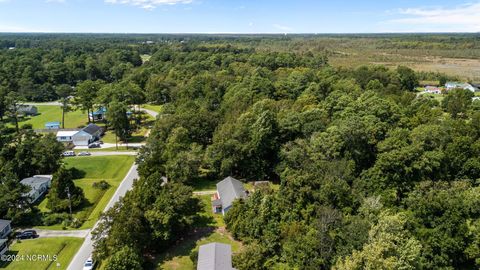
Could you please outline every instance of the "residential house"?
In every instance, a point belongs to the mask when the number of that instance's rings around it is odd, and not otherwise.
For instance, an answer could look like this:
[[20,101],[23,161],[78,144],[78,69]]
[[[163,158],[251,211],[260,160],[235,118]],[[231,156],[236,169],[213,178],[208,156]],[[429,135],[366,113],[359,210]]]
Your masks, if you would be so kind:
[[101,138],[104,129],[94,124],[89,124],[88,126],[82,129],[73,135],[72,134],[73,144],[76,146],[87,146],[92,142]]
[[0,239],[0,256],[5,254],[8,250],[8,239]]
[[48,129],[60,129],[60,124],[62,123],[58,122],[48,122],[45,124],[45,128]]
[[0,239],[3,239],[8,238],[8,237],[12,231],[11,225],[11,221],[10,220],[6,220],[0,219]]
[[454,89],[461,89],[468,90],[472,92],[475,92],[479,90],[475,88],[475,87],[468,83],[451,82],[447,82],[445,85],[447,91]]
[[238,180],[234,178],[229,176],[217,184],[217,192],[213,197],[212,206],[214,213],[222,213],[223,215],[229,210],[232,205],[234,200],[242,198],[246,198],[247,194],[243,186],[243,183]]
[[22,115],[31,116],[33,116],[38,114],[38,110],[36,106],[30,105],[19,105],[17,109],[17,112]]
[[427,86],[426,85],[424,93],[425,91],[425,93],[436,94],[441,94],[441,92],[442,92],[440,88],[432,86]]
[[100,107],[97,111],[91,112],[89,113],[89,117],[90,121],[97,121],[104,120],[107,110],[105,107]]
[[219,243],[208,243],[210,244],[201,245],[199,248],[197,266],[197,270],[235,270],[232,266],[232,255],[231,246],[227,244]]
[[79,132],[78,130],[69,131],[65,130],[59,130],[56,135],[57,141],[66,143],[73,142],[73,136]]
[[49,188],[50,188],[52,179],[52,175],[35,175],[35,176],[27,178],[24,179],[20,181],[20,183],[26,186],[30,187],[30,191],[29,191],[23,196],[27,197],[30,203],[35,203],[42,195],[46,193]]

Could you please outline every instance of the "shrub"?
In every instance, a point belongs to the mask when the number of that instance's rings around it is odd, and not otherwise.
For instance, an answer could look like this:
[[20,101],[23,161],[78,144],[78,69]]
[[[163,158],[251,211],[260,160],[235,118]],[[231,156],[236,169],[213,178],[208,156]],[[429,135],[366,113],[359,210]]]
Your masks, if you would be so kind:
[[106,189],[110,188],[110,184],[104,180],[102,180],[98,182],[94,182],[92,185],[93,188],[95,188],[103,190],[108,190]]

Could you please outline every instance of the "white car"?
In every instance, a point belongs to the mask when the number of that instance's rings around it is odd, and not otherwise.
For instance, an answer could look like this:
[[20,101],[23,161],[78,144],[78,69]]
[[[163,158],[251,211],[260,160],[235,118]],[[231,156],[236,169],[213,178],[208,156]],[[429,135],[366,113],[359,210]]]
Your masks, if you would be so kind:
[[83,151],[85,152],[81,152],[77,155],[80,156],[89,156],[92,154],[89,152],[87,152]]
[[95,265],[95,264],[92,258],[88,258],[85,262],[83,268],[83,270],[93,270]]
[[63,156],[67,157],[74,156],[75,156],[75,152],[73,151],[65,151],[63,154]]

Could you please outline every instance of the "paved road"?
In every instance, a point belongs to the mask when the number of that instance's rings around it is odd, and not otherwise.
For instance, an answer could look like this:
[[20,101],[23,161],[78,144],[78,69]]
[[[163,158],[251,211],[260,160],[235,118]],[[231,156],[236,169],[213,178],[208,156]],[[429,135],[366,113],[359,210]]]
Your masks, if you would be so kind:
[[[115,148],[116,146],[116,144],[112,143],[103,143],[105,144],[101,144],[100,147],[100,149],[104,148]],[[133,147],[138,148],[146,145],[146,143],[128,143],[128,148],[129,147]],[[73,149],[78,150],[87,150],[89,149],[88,146],[77,146]],[[121,147],[126,147],[127,145],[127,144],[119,143],[118,142],[118,146]],[[98,149],[99,149],[99,148],[95,148]]]
[[[105,208],[104,211],[106,211],[110,208],[124,196],[128,190],[131,190],[134,180],[138,178],[138,173],[137,169],[138,167],[135,163],[131,168],[126,176]],[[82,270],[85,260],[89,258],[93,251],[93,242],[91,238],[91,234],[90,231],[86,237],[84,242],[68,266],[67,270]],[[94,228],[98,225],[96,224]]]
[[59,106],[63,105],[59,102],[57,101],[53,101],[51,102],[30,102],[24,103],[22,104],[29,105],[47,105],[55,106]]
[[[118,156],[122,155],[135,156],[139,153],[138,152],[132,151],[110,151],[92,151],[88,153],[92,154],[89,156]],[[81,158],[85,156],[79,156],[78,155],[74,157]],[[88,152],[87,150],[86,152]]]

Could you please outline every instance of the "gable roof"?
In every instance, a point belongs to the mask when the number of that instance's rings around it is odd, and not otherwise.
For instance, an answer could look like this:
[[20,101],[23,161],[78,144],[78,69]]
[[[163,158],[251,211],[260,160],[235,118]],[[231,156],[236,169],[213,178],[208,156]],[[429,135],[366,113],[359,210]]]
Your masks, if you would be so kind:
[[58,125],[59,127],[60,123],[61,122],[55,121],[53,122],[48,122],[44,125],[47,126],[57,126]]
[[30,190],[26,195],[30,196],[34,194],[35,192],[35,190],[40,189],[40,187],[46,183],[50,182],[52,180],[52,176],[50,175],[45,175],[39,176],[41,175],[37,175],[32,177],[26,178],[20,181],[21,184],[28,186],[31,188]]
[[101,130],[101,127],[98,126],[94,124],[89,124],[89,125],[82,129],[82,131],[83,131],[91,135],[94,135]]
[[2,230],[10,224],[11,222],[10,220],[6,220],[0,219],[0,231]]
[[232,257],[231,246],[226,244],[218,243],[210,243],[200,246],[199,249],[197,266],[197,270],[232,270]]
[[222,203],[222,207],[225,208],[231,206],[234,200],[240,198],[244,198],[246,197],[246,193],[242,182],[234,178],[229,176],[217,184],[217,191],[220,197],[220,199]]
[[30,111],[38,109],[35,107],[37,106],[31,105],[19,105],[18,107],[18,111]]

